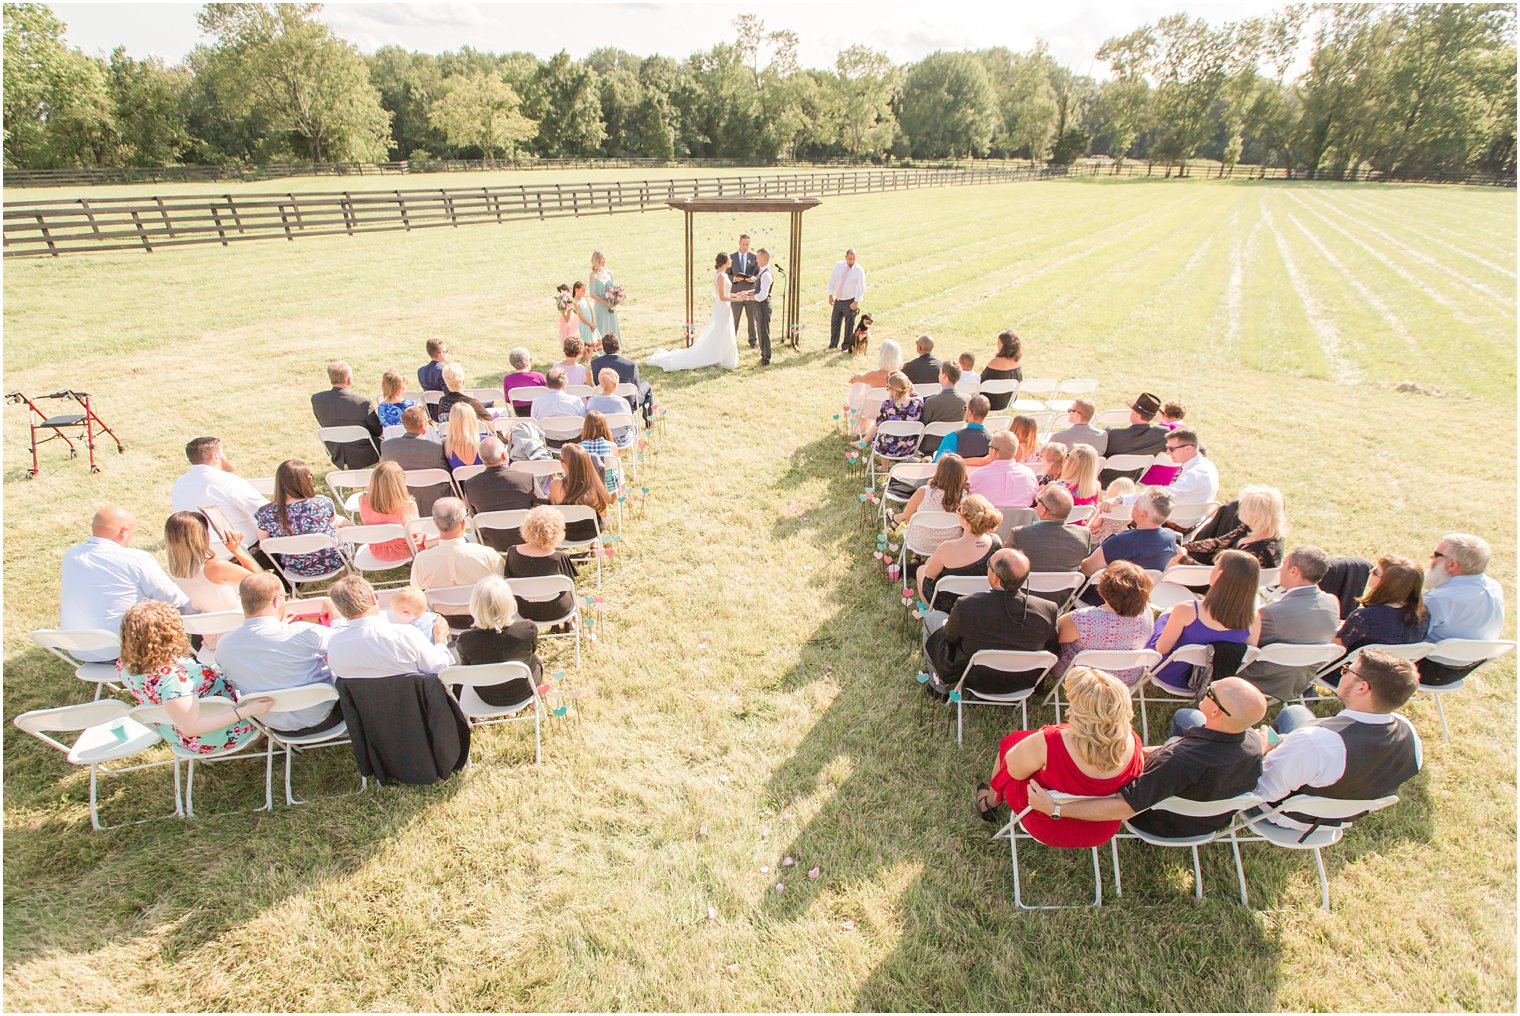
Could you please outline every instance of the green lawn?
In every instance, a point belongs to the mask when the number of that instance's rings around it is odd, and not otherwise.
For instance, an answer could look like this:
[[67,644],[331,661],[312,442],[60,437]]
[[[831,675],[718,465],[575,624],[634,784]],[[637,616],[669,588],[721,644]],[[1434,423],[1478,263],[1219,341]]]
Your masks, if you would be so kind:
[[[1426,767],[1394,809],[1360,822],[1328,857],[1335,911],[1320,913],[1311,859],[1245,848],[1253,910],[1235,903],[1227,851],[1205,851],[1206,901],[1194,904],[1187,856],[1124,845],[1124,898],[1098,911],[1016,912],[1005,845],[990,843],[970,801],[1011,715],[972,714],[964,749],[914,682],[916,642],[872,552],[833,416],[857,361],[826,353],[825,275],[845,245],[861,251],[878,340],[933,333],[942,352],[992,355],[995,332],[1012,324],[1024,335],[1028,376],[1098,377],[1102,409],[1142,389],[1185,399],[1230,492],[1248,482],[1272,482],[1287,494],[1293,539],[1351,555],[1394,550],[1423,560],[1444,531],[1477,531],[1494,544],[1494,573],[1515,603],[1515,192],[1484,189],[1247,183],[1070,181],[831,198],[807,216],[803,347],[762,372],[749,352],[736,372],[652,376],[669,424],[607,576],[598,641],[566,684],[584,690],[575,715],[551,724],[540,769],[520,728],[478,733],[472,770],[434,789],[388,789],[257,814],[259,766],[228,763],[197,781],[198,819],[89,831],[83,775],[8,723],[20,711],[84,699],[86,688],[27,642],[25,631],[55,624],[58,562],[99,503],[120,501],[142,520],[138,545],[155,550],[188,437],[219,433],[244,476],[266,476],[288,455],[325,464],[307,402],[329,357],[346,357],[367,389],[387,366],[416,369],[426,337],[442,334],[474,380],[496,383],[515,344],[552,359],[554,284],[584,277],[590,249],[601,247],[630,295],[624,338],[636,358],[680,340],[681,220],[656,214],[7,263],[4,306],[6,390],[86,386],[129,447],[94,477],[50,448],[30,482],[22,412],[5,411],[5,969],[6,1004],[14,1009],[1509,1009],[1515,1008],[1515,666],[1491,665],[1447,705],[1455,740],[1444,745],[1428,699],[1406,710],[1425,737]],[[169,809],[169,774],[158,769],[105,784],[106,820],[148,819]],[[1028,852],[1033,894],[1074,899],[1091,890],[1086,856]],[[784,252],[781,217],[698,219],[698,252],[727,248],[740,230]],[[300,761],[297,793],[337,795],[353,788],[345,748]],[[1406,379],[1438,394],[1395,393]]]

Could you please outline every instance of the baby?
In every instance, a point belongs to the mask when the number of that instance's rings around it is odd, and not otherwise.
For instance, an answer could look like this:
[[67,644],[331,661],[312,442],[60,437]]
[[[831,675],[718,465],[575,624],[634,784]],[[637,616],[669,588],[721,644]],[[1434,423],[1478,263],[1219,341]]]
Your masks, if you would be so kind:
[[1162,425],[1169,430],[1175,429],[1182,424],[1187,410],[1185,404],[1179,400],[1172,400],[1165,403],[1162,408]]
[[1137,490],[1134,480],[1127,477],[1119,477],[1111,482],[1099,503],[1099,515],[1092,520],[1090,546],[1096,547],[1106,538],[1128,529],[1130,521],[1126,519],[1111,519],[1104,517],[1103,513],[1110,511],[1124,503],[1132,504]]
[[961,380],[964,382],[968,381],[978,383],[980,382],[980,376],[974,371],[975,357],[973,353],[966,352],[959,355],[958,359],[962,372]]
[[396,591],[391,600],[389,615],[392,622],[399,625],[411,625],[436,644],[446,644],[448,636],[448,624],[442,617],[429,609],[424,591],[416,586],[406,586]]

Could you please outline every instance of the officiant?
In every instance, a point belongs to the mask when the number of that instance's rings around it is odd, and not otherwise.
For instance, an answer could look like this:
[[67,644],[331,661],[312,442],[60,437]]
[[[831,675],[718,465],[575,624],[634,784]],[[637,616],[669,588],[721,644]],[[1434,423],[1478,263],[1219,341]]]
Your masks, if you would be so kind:
[[[755,290],[759,266],[756,254],[750,251],[750,238],[748,234],[741,234],[738,239],[738,250],[730,254],[730,262],[727,272],[732,282],[733,295]],[[754,305],[748,300],[733,303],[732,308],[734,326],[737,333],[741,313],[747,318],[747,334],[750,348],[756,348],[758,340]]]

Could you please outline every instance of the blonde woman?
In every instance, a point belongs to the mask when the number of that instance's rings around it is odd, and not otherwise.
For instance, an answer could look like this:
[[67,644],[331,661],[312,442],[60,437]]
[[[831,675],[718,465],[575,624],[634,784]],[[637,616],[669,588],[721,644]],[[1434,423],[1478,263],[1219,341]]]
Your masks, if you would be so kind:
[[1071,448],[1067,455],[1061,481],[1072,494],[1073,506],[1097,505],[1101,491],[1099,480],[1099,457],[1094,447],[1084,443],[1078,443]]
[[1038,426],[1033,417],[1021,414],[1013,417],[1009,429],[1018,441],[1018,447],[1014,457],[1014,461],[1032,468],[1040,466],[1042,461],[1038,439]]
[[612,276],[607,267],[607,260],[603,251],[597,250],[591,254],[591,272],[588,282],[587,296],[591,302],[594,314],[596,332],[600,335],[613,334],[622,335],[618,313],[611,303],[606,299],[607,293],[615,284]]
[[[575,579],[577,570],[566,554],[557,549],[565,535],[565,524],[561,516],[546,506],[540,506],[531,510],[525,518],[520,529],[522,544],[510,547],[506,553],[505,574],[508,579],[562,575]],[[518,599],[517,606],[523,617],[538,623],[553,621],[567,614],[574,604],[573,594],[567,591],[553,601],[537,602]]]
[[461,403],[454,406],[449,415],[447,433],[444,445],[450,469],[479,464],[480,423],[477,414],[470,405]]
[[404,397],[406,378],[398,371],[393,369],[385,371],[382,377],[382,386],[381,397],[375,409],[382,427],[400,426],[402,414],[406,409],[418,404],[415,400]]
[[[418,505],[406,485],[404,473],[398,462],[383,459],[374,469],[368,489],[360,495],[359,506],[360,522],[365,525],[397,524],[402,526],[419,517]],[[388,562],[407,562],[411,557],[405,537],[370,545],[371,554],[378,560]],[[421,550],[423,540],[419,534],[416,546]]]
[[[478,581],[471,593],[470,604],[473,626],[459,635],[455,648],[463,665],[477,665],[507,662],[519,662],[527,664],[534,684],[543,679],[542,663],[537,655],[538,631],[534,623],[519,616],[515,599],[508,581],[498,576],[489,576]],[[502,707],[514,705],[529,696],[529,688],[521,681],[476,687],[477,694],[486,704]]]
[[1241,489],[1237,511],[1239,525],[1217,536],[1184,544],[1173,564],[1213,564],[1223,550],[1236,549],[1253,556],[1262,568],[1281,567],[1286,531],[1285,502],[1282,493],[1276,488],[1260,485],[1249,485]]
[[[1112,675],[1086,666],[1069,669],[1062,682],[1070,704],[1066,722],[1032,731],[1015,731],[1001,741],[991,780],[978,786],[977,810],[989,823],[998,821],[998,801],[1005,802],[1017,815],[1027,809],[1030,783],[1051,791],[1082,796],[1105,797],[1113,794],[1141,773],[1145,761],[1140,735],[1132,729],[1133,709],[1130,690]],[[1043,843],[1055,847],[1084,848],[1105,844],[1118,830],[1120,822],[1060,819],[1031,810],[1023,819],[1023,829]]]
[[1059,442],[1051,441],[1043,445],[1040,450],[1040,465],[1037,471],[1039,484],[1043,486],[1059,480],[1064,472],[1067,447]]
[[860,414],[865,407],[866,395],[871,389],[885,387],[888,376],[895,372],[900,372],[904,362],[900,343],[889,339],[881,343],[878,358],[878,369],[853,376],[849,380],[851,387],[847,397],[848,408]]
[[972,494],[963,498],[958,511],[961,527],[961,535],[939,545],[919,569],[917,583],[920,599],[936,610],[948,611],[956,597],[945,595],[936,597],[935,584],[940,577],[947,575],[981,576],[987,573],[988,563],[995,552],[1001,548],[1001,542],[995,534],[1003,519],[1002,513],[983,496]]
[[[208,521],[201,512],[174,512],[165,523],[164,540],[169,574],[189,599],[195,609],[202,613],[241,609],[237,586],[242,579],[261,569],[241,547],[242,535],[236,528],[230,531],[226,545],[234,560],[230,561],[219,560],[211,550]],[[214,637],[207,639],[208,644],[215,645]]]

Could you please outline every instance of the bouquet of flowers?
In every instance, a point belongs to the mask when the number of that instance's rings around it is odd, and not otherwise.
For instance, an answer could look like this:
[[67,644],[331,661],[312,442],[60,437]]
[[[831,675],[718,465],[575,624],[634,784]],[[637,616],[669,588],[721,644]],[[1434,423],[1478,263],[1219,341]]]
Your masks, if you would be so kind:
[[626,294],[624,288],[617,285],[613,285],[606,290],[603,297],[610,307],[615,309],[626,300]]
[[557,310],[562,314],[569,308],[572,302],[569,293],[561,291],[556,293],[555,297]]

